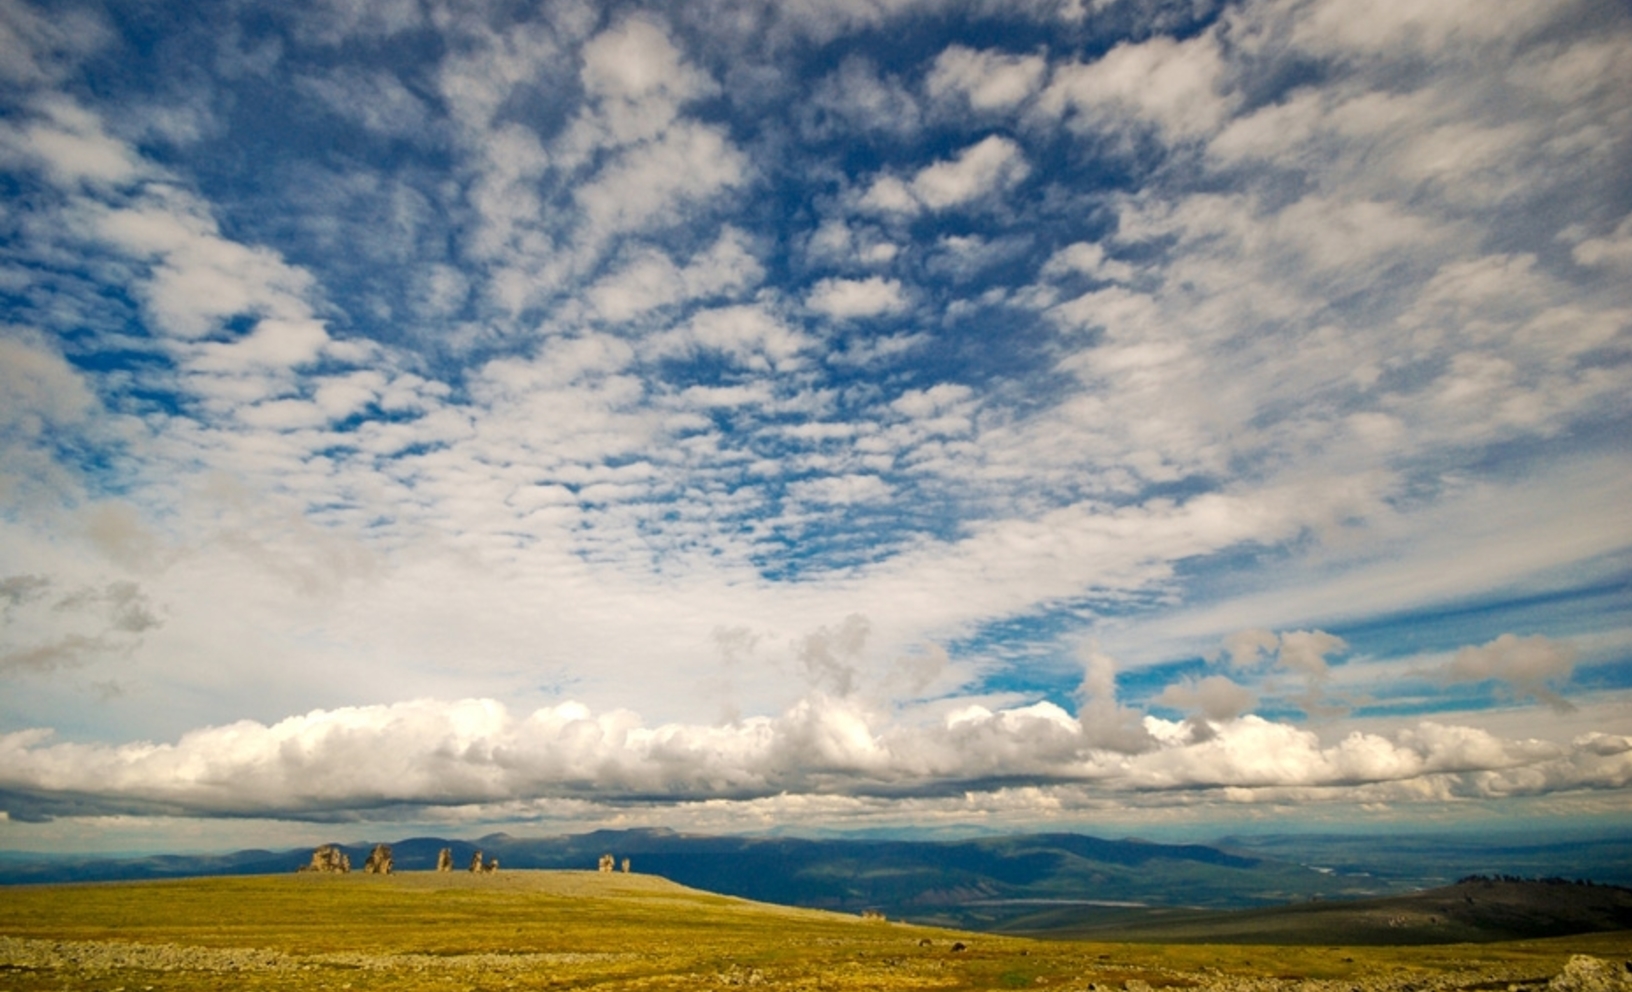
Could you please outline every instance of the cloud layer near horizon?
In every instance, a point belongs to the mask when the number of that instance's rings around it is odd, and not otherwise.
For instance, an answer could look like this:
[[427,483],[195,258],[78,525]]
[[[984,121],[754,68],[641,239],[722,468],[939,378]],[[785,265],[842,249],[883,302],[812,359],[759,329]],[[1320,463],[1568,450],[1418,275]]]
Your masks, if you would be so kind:
[[[1579,726],[1628,692],[1632,315],[1632,16],[1610,0],[1355,5],[1335,0],[997,5],[697,3],[683,9],[329,2],[295,8],[182,6],[164,27],[135,31],[118,6],[0,1],[3,325],[0,329],[0,790],[18,818],[79,809],[302,816],[551,799],[682,802],[783,796],[987,796],[1034,786],[1138,804],[1176,793],[1216,802],[1315,788],[1362,804],[1625,788],[1624,725]],[[1486,729],[1513,706],[1546,708],[1536,742]],[[1392,730],[1324,740],[1323,720],[1392,720]]]
[[173,745],[53,745],[42,732],[0,735],[0,788],[15,817],[128,814],[346,819],[441,807],[463,808],[474,815],[506,806],[514,816],[539,800],[578,799],[609,807],[743,801],[790,795],[968,800],[972,794],[1028,789],[1054,811],[1074,800],[1087,809],[1111,799],[1134,806],[1193,802],[1211,796],[1233,803],[1321,801],[1420,802],[1501,798],[1578,790],[1616,790],[1632,784],[1632,736],[1590,732],[1562,745],[1539,740],[1503,740],[1484,730],[1425,721],[1387,736],[1354,730],[1328,746],[1312,731],[1251,716],[1177,723],[1147,716],[1127,728],[1085,723],[1047,702],[995,711],[973,704],[929,720],[901,723],[849,701],[816,694],[777,717],[757,717],[727,726],[645,725],[628,710],[598,714],[571,702],[517,717],[495,700],[421,701],[308,713],[268,726],[248,721],[190,732]]

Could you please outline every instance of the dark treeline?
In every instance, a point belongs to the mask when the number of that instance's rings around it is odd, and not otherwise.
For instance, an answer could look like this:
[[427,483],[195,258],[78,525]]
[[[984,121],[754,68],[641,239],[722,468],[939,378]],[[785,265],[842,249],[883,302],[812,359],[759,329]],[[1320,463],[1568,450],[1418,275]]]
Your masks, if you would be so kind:
[[1569,879],[1555,876],[1536,878],[1503,874],[1492,875],[1478,874],[1471,874],[1458,879],[1456,884],[1489,883],[1533,883],[1550,885],[1610,888],[1625,888],[1620,886],[1598,883],[1588,879]]

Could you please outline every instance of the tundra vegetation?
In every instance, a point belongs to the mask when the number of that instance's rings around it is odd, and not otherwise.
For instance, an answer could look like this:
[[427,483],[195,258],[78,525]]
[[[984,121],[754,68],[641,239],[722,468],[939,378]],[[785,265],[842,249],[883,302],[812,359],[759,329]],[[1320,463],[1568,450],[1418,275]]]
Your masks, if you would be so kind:
[[830,912],[774,906],[693,890],[654,876],[588,871],[425,872],[381,874],[306,872],[281,875],[8,888],[0,905],[0,988],[23,991],[70,989],[124,990],[282,989],[487,990],[517,989],[686,990],[756,985],[768,988],[886,990],[1030,988],[1098,992],[1170,989],[1467,990],[1626,988],[1624,961],[1632,955],[1632,932],[1517,942],[1407,947],[1157,945],[1047,941],[919,927]]

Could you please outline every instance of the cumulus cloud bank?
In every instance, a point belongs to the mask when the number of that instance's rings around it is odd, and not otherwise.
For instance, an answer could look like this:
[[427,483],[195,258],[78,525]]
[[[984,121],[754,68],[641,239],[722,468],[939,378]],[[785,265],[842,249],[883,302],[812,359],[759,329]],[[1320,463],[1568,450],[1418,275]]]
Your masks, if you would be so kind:
[[[838,627],[812,633],[798,648],[812,690],[779,715],[740,718],[717,724],[649,724],[629,709],[596,712],[574,701],[517,714],[493,699],[431,700],[313,711],[268,725],[250,720],[191,731],[172,744],[92,745],[54,742],[48,729],[0,734],[0,808],[21,821],[70,813],[342,819],[402,815],[404,810],[516,808],[556,800],[579,800],[590,813],[626,806],[679,807],[701,803],[748,803],[773,797],[906,798],[967,808],[1000,807],[1016,788],[1033,789],[1056,812],[1115,803],[1125,808],[1221,799],[1233,804],[1304,799],[1405,803],[1618,789],[1632,782],[1632,737],[1591,731],[1562,744],[1538,739],[1507,739],[1474,727],[1425,720],[1384,733],[1354,730],[1328,742],[1315,731],[1245,713],[1251,694],[1222,676],[1170,685],[1156,702],[1200,711],[1181,723],[1141,714],[1117,701],[1114,662],[1096,647],[1088,648],[1077,716],[1049,702],[1000,706],[971,701],[888,707],[862,693],[851,662],[869,634],[865,619],[855,615]],[[1531,658],[1563,649],[1509,637],[1458,654],[1457,671],[1494,663],[1527,678],[1530,664],[1510,661],[1515,643]],[[741,632],[721,631],[722,651],[751,649]]]
[[571,702],[517,716],[496,700],[422,701],[312,712],[267,726],[251,721],[193,731],[171,744],[81,745],[51,742],[46,732],[26,731],[0,735],[0,792],[13,816],[89,811],[309,818],[353,817],[401,807],[465,807],[576,797],[606,806],[748,800],[783,795],[956,797],[1028,785],[1056,793],[1062,803],[1079,794],[1131,804],[1178,801],[1178,795],[1228,792],[1231,802],[1284,802],[1289,794],[1361,788],[1376,799],[1471,798],[1624,787],[1632,778],[1632,738],[1595,732],[1562,745],[1535,740],[1505,740],[1474,728],[1426,722],[1390,735],[1356,732],[1326,744],[1314,732],[1248,715],[1205,722],[1205,730],[1146,716],[1134,731],[1108,740],[1104,726],[1046,703],[995,710],[972,704],[933,720],[891,721],[853,701],[816,693],[777,717],[756,717],[725,725],[646,725],[631,711],[595,712]]

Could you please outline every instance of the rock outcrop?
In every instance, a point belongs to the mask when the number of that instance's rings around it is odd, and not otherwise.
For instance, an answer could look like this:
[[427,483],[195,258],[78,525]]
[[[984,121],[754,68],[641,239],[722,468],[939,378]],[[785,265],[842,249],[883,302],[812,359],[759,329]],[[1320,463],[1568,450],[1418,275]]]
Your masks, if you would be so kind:
[[615,864],[615,860],[612,854],[608,853],[602,855],[597,866],[600,873],[610,873],[614,871]]
[[394,866],[392,850],[388,844],[381,843],[374,846],[365,863],[364,872],[372,874],[391,874]]
[[469,868],[469,872],[478,873],[483,870],[483,856],[482,851],[478,850],[473,853]]
[[340,873],[350,873],[351,867],[348,855],[337,846],[332,844],[319,846],[314,851],[309,862],[296,869],[301,872]]
[[451,848],[444,848],[439,851],[436,869],[439,872],[451,872],[453,869],[453,858]]

